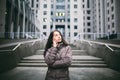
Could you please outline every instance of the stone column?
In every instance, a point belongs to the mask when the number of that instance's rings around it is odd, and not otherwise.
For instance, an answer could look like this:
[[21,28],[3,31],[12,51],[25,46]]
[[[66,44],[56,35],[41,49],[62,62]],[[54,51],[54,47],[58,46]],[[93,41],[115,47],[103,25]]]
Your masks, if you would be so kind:
[[5,38],[5,34],[4,36],[5,30],[5,17],[7,14],[6,10],[5,12],[6,8],[6,0],[1,0],[0,3],[0,38]]

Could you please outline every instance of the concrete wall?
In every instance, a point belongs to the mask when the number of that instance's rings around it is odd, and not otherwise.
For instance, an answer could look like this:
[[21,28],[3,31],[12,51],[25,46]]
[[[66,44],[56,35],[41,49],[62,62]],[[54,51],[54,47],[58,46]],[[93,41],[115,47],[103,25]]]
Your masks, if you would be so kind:
[[95,43],[90,44],[87,42],[83,42],[85,41],[81,42],[77,42],[75,45],[80,49],[86,50],[88,55],[90,55],[98,57],[103,58],[103,59],[107,64],[109,67],[120,72],[120,48],[111,47],[115,50],[113,51],[112,51],[109,49],[104,45],[95,44]]
[[9,51],[5,52],[4,50],[4,52],[0,52],[0,73],[8,70],[13,68],[17,66],[18,62],[24,57],[32,55],[36,53],[36,50],[41,49],[43,49],[45,44],[43,43],[45,42],[39,41],[38,41],[34,43],[31,42],[22,44],[21,43],[20,47],[19,47],[14,51]]
[[4,38],[4,34],[5,30],[4,25],[5,27],[5,15],[7,14],[5,10],[6,10],[6,3],[5,5],[6,1],[7,0],[0,0],[0,38]]

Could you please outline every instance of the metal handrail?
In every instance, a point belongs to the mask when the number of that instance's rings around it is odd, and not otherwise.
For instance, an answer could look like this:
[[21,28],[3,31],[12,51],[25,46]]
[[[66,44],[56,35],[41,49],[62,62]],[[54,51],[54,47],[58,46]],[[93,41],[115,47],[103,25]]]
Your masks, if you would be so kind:
[[[5,52],[10,51],[14,51],[22,44],[28,43],[32,42],[32,45],[34,45],[36,41],[40,41],[40,39],[36,39],[38,40],[26,41],[17,43],[13,43],[14,45],[17,44],[13,49],[9,50],[10,49],[6,50],[0,50],[0,52]],[[3,45],[0,46],[1,48],[4,47],[8,47],[8,45]],[[9,46],[13,46],[11,45],[9,45]]]
[[80,40],[83,41],[88,42],[91,47],[93,45],[90,43],[96,43],[97,44],[104,45],[109,49],[112,51],[114,51],[114,49],[109,46],[111,46],[115,47],[120,48],[120,45],[112,44],[100,42],[91,41],[85,40]]
[[88,43],[91,47],[92,46],[91,42],[88,41]]
[[106,47],[112,51],[114,51],[114,49],[109,46],[110,45],[105,44]]
[[21,44],[20,42],[17,46],[12,49],[12,51],[15,51]]
[[3,51],[5,52],[10,51],[14,51],[22,44],[20,43],[18,44],[14,47],[15,48],[8,50],[10,49],[6,50],[0,50],[0,52],[4,52]]

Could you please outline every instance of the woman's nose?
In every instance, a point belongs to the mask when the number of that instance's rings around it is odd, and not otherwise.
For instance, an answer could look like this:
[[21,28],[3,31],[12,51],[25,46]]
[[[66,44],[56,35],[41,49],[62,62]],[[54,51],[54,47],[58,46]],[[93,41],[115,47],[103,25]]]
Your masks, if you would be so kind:
[[58,37],[61,38],[61,36]]

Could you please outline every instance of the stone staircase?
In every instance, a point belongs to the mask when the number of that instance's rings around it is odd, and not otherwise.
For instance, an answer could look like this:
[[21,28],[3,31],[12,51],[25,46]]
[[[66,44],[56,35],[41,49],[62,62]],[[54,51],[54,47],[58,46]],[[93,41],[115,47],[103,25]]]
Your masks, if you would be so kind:
[[[73,59],[71,67],[107,67],[106,63],[103,61],[103,59],[88,55],[87,54],[85,50],[72,50],[73,55]],[[23,58],[18,65],[18,67],[47,67],[46,63],[44,62],[43,51],[45,50],[37,50],[36,53],[36,55],[31,56]]]

